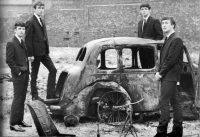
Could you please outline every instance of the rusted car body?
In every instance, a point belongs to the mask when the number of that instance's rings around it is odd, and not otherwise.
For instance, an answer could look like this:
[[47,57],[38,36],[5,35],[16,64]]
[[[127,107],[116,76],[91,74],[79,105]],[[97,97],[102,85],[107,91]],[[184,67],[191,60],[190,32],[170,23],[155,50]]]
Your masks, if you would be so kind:
[[[157,70],[157,63],[159,60],[159,55],[160,51],[159,45],[162,45],[162,41],[157,41],[146,39],[131,37],[114,37],[110,38],[105,38],[91,41],[86,44],[80,49],[73,66],[68,70],[63,71],[60,76],[57,85],[57,94],[59,98],[58,104],[50,105],[50,109],[53,114],[60,114],[64,116],[69,123],[69,118],[76,118],[78,121],[80,117],[88,116],[86,117],[97,117],[101,115],[111,115],[110,112],[105,112],[106,107],[102,106],[98,106],[101,101],[101,99],[107,92],[113,92],[107,97],[108,101],[104,105],[112,104],[113,106],[126,104],[128,102],[126,101],[133,102],[143,99],[143,101],[132,106],[133,113],[152,112],[158,110],[158,106],[160,93],[160,82],[156,80],[154,76]],[[188,106],[200,107],[200,85],[199,79],[200,72],[199,67],[194,69],[190,56],[185,46],[184,49],[183,69],[181,73],[180,90],[183,100]],[[140,55],[141,49],[146,49],[154,55],[149,57],[153,59],[146,68],[142,67],[143,62],[140,59]],[[118,120],[120,121],[120,117],[125,117],[123,113],[118,116]],[[109,109],[108,111],[113,111],[115,114],[114,110]],[[99,111],[100,108],[103,111]]]

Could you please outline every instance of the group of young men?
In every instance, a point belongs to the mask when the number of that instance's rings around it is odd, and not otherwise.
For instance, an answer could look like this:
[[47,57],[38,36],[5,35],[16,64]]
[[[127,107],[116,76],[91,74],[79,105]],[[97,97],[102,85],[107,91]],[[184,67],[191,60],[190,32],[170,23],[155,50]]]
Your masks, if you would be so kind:
[[[31,88],[32,100],[43,100],[38,95],[37,84],[37,77],[39,69],[41,62],[49,71],[47,86],[47,94],[46,98],[49,99],[56,98],[55,91],[56,69],[49,55],[49,45],[45,23],[42,17],[44,13],[44,3],[38,1],[33,5],[34,11],[34,15],[26,23],[20,22],[15,23],[15,34],[12,40],[7,43],[6,52],[6,61],[11,69],[12,76],[14,88],[14,97],[11,108],[10,125],[10,129],[13,130],[22,132],[26,131],[21,127],[32,127],[23,121],[24,111],[24,103],[25,101],[30,71],[29,70],[29,60],[31,63]],[[166,17],[162,18],[161,22],[157,19],[150,16],[151,8],[149,4],[141,4],[140,7],[140,11],[142,16],[142,20],[138,22],[138,37],[151,39],[158,40],[162,40],[165,35],[165,40],[160,53],[160,61],[158,67],[158,71],[155,76],[157,80],[161,81],[161,93],[159,105],[160,105],[161,115],[159,123],[155,137],[182,137],[183,132],[182,121],[182,111],[180,102],[179,93],[176,86],[180,84],[180,73],[182,68],[183,54],[183,43],[181,39],[175,34],[175,29],[176,23],[172,17]],[[150,57],[152,53],[144,49],[139,51],[141,60],[145,60],[141,65],[148,68],[148,63],[144,63],[151,61],[152,58]],[[171,133],[167,133],[168,124],[170,119],[170,104],[172,105],[173,109],[174,118],[173,123],[173,128]],[[25,33],[25,42],[22,40]]]

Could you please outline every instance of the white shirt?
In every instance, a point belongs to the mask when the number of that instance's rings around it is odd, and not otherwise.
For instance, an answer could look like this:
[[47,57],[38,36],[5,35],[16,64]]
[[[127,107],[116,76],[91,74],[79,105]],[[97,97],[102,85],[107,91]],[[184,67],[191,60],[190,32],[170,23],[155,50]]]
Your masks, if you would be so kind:
[[15,34],[15,36],[19,41],[21,45],[21,40],[22,40],[19,36]]
[[35,12],[34,15],[37,19],[41,26],[42,26],[42,24],[40,20],[40,18]]
[[148,15],[146,18],[143,18],[142,30],[143,32],[144,24],[145,22],[144,21],[145,19],[146,23],[149,17]]
[[168,38],[169,38],[171,34],[173,34],[175,31],[174,30],[172,31],[165,36]]

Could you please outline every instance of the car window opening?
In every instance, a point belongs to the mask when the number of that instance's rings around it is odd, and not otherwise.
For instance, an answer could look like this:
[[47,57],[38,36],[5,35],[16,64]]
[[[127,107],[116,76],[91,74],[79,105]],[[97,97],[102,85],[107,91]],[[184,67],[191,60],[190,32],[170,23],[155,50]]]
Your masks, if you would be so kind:
[[[150,69],[154,67],[155,65],[155,55],[154,48],[150,46],[146,45],[142,46],[138,46],[122,48],[122,60],[123,68],[126,69]],[[106,69],[104,70],[111,69],[116,69],[118,65],[118,53],[116,49],[108,49],[101,51],[97,59],[97,65],[99,69]]]
[[118,54],[116,49],[106,49],[108,50],[103,50],[99,55],[97,59],[97,65],[99,69],[107,69],[105,70],[110,69],[108,70],[112,69],[116,69],[117,67]]
[[122,56],[123,64],[123,68],[128,69],[150,69],[154,67],[155,65],[155,57],[154,48],[149,46],[138,46],[136,47],[126,48],[122,49]]
[[76,58],[76,61],[83,61],[84,58],[86,53],[86,47],[84,47],[80,49],[78,54]]

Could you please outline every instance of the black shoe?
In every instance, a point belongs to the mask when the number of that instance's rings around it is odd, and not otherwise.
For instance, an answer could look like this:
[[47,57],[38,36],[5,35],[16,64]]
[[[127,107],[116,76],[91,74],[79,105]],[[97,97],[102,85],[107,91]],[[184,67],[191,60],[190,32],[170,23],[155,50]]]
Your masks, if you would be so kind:
[[183,135],[183,127],[173,127],[173,128],[172,132],[168,133],[167,136],[170,137],[182,137]]
[[166,133],[158,133],[153,137],[168,137]]
[[10,130],[13,130],[17,132],[25,132],[24,128],[23,130],[19,125],[10,125]]
[[22,127],[31,127],[33,126],[26,123],[23,121],[18,124],[18,125]]
[[166,124],[160,122],[157,128],[157,134],[153,137],[167,137],[167,131],[168,123],[164,123]]
[[33,102],[34,100],[38,100],[42,102],[44,102],[44,100],[38,96],[33,96],[32,98]]

